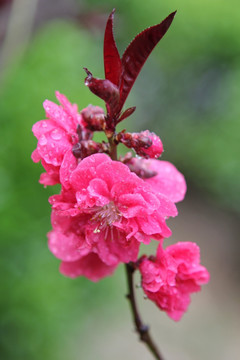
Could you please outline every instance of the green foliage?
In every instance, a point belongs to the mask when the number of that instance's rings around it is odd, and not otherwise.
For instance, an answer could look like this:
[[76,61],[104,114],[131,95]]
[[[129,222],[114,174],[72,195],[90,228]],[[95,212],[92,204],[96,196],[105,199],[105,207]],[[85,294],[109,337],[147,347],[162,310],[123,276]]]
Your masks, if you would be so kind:
[[41,103],[47,98],[55,101],[54,94],[56,88],[82,107],[91,102],[96,103],[96,99],[83,84],[84,74],[82,67],[86,65],[98,72],[102,71],[101,63],[93,61],[101,50],[91,37],[70,24],[62,22],[50,25],[37,35],[21,63],[13,64],[12,70],[8,74],[5,87],[0,101],[1,115],[1,150],[0,184],[2,192],[0,205],[1,249],[1,274],[4,274],[1,281],[2,296],[0,301],[1,319],[0,338],[1,358],[8,360],[16,359],[33,360],[44,359],[59,360],[68,358],[71,340],[76,334],[66,333],[66,329],[82,331],[89,312],[93,313],[100,308],[107,296],[109,304],[114,296],[114,283],[116,279],[110,278],[94,285],[85,279],[71,280],[63,277],[58,271],[59,261],[48,251],[46,233],[51,228],[50,219],[50,206],[47,199],[50,195],[59,191],[58,187],[44,189],[38,182],[42,166],[32,163],[30,156],[37,144],[30,129],[34,123],[45,116]]

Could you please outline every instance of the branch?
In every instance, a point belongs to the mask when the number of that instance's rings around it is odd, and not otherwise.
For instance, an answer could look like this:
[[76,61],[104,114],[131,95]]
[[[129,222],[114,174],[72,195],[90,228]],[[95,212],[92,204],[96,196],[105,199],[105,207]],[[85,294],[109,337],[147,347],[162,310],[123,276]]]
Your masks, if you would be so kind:
[[138,332],[140,340],[144,342],[155,358],[155,359],[159,360],[163,360],[162,356],[161,356],[159,351],[151,338],[150,334],[149,333],[149,327],[142,322],[137,306],[135,297],[133,279],[133,274],[135,270],[134,266],[130,263],[125,265],[126,266],[126,270],[128,286],[128,293],[126,297],[127,297],[129,301],[136,330]]

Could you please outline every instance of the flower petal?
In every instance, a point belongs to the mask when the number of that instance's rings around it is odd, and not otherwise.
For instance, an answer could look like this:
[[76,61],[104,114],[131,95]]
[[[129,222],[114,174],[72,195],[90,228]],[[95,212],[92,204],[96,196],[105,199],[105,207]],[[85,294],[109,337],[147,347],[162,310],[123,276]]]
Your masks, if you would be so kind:
[[152,186],[154,190],[164,195],[172,201],[177,202],[183,200],[186,192],[186,184],[184,176],[178,171],[174,165],[169,162],[165,161],[155,160],[143,160],[146,165],[152,170],[157,172],[157,175],[147,179],[145,179],[146,183]]
[[84,276],[90,280],[96,282],[103,278],[112,274],[118,265],[110,266],[101,261],[97,254],[91,253],[77,261],[73,262],[62,262],[60,266],[60,272],[64,275],[73,278],[80,276]]

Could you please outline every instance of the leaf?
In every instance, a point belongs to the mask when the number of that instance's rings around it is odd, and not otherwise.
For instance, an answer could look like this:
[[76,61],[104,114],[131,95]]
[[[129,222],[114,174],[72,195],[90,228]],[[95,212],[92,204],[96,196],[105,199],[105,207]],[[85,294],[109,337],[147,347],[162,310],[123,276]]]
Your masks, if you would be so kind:
[[124,53],[122,57],[122,74],[120,82],[120,96],[119,111],[121,110],[132,87],[142,67],[150,54],[154,48],[161,39],[165,34],[170,26],[176,13],[176,11],[172,13],[159,24],[148,28],[144,30],[136,36],[127,48]]
[[127,109],[126,109],[120,117],[118,121],[118,123],[125,119],[131,115],[133,114],[133,113],[136,109],[136,107],[132,107]]
[[105,78],[110,81],[117,86],[119,86],[120,77],[121,73],[121,69],[122,69],[120,56],[117,48],[116,45],[113,34],[113,23],[115,8],[110,15],[107,22],[105,31],[104,42],[104,62],[105,74]]

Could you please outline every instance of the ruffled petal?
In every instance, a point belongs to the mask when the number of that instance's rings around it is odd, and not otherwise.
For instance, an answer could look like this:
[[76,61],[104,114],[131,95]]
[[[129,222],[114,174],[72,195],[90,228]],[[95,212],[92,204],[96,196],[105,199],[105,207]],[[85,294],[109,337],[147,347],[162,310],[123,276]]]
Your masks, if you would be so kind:
[[81,258],[89,253],[91,249],[86,244],[83,238],[73,233],[66,235],[59,231],[54,230],[48,233],[48,239],[49,239],[48,243],[50,251],[59,259],[65,261],[75,261]]
[[101,261],[98,255],[94,253],[91,253],[77,261],[73,262],[62,262],[60,266],[60,271],[62,274],[71,278],[75,278],[79,276],[84,276],[90,280],[96,282],[105,277],[112,275],[117,266],[118,265],[110,266]]
[[144,164],[148,167],[153,171],[157,172],[157,175],[147,179],[143,179],[150,185],[151,185],[154,190],[164,195],[169,199],[174,202],[178,202],[184,199],[186,191],[186,184],[184,176],[178,171],[174,165],[169,162],[165,161],[155,160],[143,160]]

